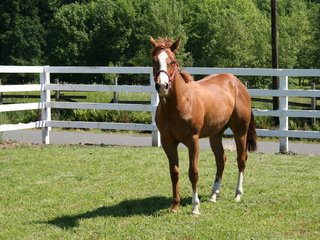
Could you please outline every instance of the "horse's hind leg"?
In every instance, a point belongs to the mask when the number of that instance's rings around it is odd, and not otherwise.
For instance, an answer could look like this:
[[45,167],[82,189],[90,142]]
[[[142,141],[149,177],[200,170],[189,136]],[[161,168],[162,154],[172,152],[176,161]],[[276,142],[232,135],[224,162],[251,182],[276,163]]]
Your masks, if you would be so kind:
[[239,202],[241,199],[242,194],[243,196],[243,186],[244,172],[246,165],[247,156],[246,141],[247,135],[245,134],[238,136],[235,133],[235,139],[237,151],[237,153],[238,173],[238,179],[236,189],[235,197],[235,201]]
[[216,166],[217,167],[215,179],[212,186],[212,194],[209,200],[209,201],[214,202],[216,202],[217,196],[219,194],[220,190],[221,182],[226,160],[226,157],[223,146],[222,141],[223,132],[222,132],[218,134],[210,137],[210,142],[211,148],[215,156]]

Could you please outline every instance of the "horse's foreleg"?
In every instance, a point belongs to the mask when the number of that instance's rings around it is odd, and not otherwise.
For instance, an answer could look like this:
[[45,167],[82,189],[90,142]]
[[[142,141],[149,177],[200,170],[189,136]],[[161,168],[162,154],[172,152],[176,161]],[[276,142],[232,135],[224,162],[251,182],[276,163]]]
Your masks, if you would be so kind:
[[193,207],[192,208],[192,214],[200,214],[199,209],[200,205],[200,201],[198,195],[197,189],[198,177],[198,171],[199,171],[198,167],[198,163],[199,147],[198,138],[197,138],[188,146],[189,154],[189,178],[191,182],[193,191],[192,202]]
[[166,141],[162,140],[162,145],[165,152],[168,158],[169,162],[169,166],[170,174],[172,185],[172,197],[173,195],[172,201],[172,205],[170,209],[171,212],[177,212],[178,207],[180,202],[179,185],[179,162],[178,157],[177,144],[170,144]]
[[174,159],[169,159],[170,174],[172,185],[172,197],[173,195],[172,201],[172,205],[170,211],[173,212],[177,212],[178,207],[180,203],[179,183],[179,165],[178,158],[172,158]]
[[209,201],[214,202],[218,201],[217,200],[217,196],[220,192],[220,188],[224,169],[225,166],[226,158],[224,150],[222,143],[222,134],[221,134],[214,136],[210,137],[210,142],[211,148],[215,156],[216,166],[217,167],[215,179],[212,186],[212,194],[209,200]]

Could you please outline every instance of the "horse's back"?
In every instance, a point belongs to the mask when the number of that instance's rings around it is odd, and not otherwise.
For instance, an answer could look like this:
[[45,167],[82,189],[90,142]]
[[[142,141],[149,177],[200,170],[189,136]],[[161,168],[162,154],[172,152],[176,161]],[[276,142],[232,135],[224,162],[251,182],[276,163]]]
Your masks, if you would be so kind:
[[201,87],[205,87],[206,88],[223,90],[225,92],[232,92],[232,94],[235,94],[234,98],[245,98],[242,100],[246,101],[250,100],[250,96],[248,91],[246,87],[244,85],[237,77],[232,74],[227,73],[223,73],[221,74],[217,74],[209,75],[198,81],[197,82]]
[[204,99],[204,103],[206,110],[206,114],[208,115],[211,122],[216,122],[211,119],[215,119],[223,125],[227,123],[229,120],[234,121],[247,121],[247,118],[250,117],[251,111],[251,99],[249,93],[247,89],[241,81],[235,76],[231,74],[217,74],[213,75],[210,75],[196,82],[198,83],[202,96],[206,96]]
[[237,85],[240,81],[241,84],[241,81],[235,76],[231,74],[227,73],[223,73],[221,74],[217,74],[209,75],[205,77],[198,81],[196,82],[200,85],[207,86],[212,86],[210,85],[217,86],[223,86],[230,83]]
[[227,74],[221,74],[209,75],[198,81],[196,83],[198,86],[200,96],[201,95],[206,96],[206,101],[214,101],[231,102],[230,104],[234,104],[238,89],[240,84],[242,84],[234,75],[225,73]]

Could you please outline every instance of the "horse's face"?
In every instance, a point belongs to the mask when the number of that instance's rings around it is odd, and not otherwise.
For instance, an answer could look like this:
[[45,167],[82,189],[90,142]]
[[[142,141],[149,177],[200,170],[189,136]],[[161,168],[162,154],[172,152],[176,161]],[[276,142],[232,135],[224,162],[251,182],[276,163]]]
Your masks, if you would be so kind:
[[150,40],[153,47],[154,47],[153,52],[153,71],[156,89],[160,97],[165,97],[170,94],[171,84],[175,70],[177,66],[177,62],[176,62],[174,53],[178,46],[180,41],[180,39],[174,43],[169,46],[165,44],[156,42],[151,36]]
[[172,64],[173,66],[174,61],[169,58],[169,55],[165,49],[163,49],[154,57],[153,62],[153,69],[155,84],[156,89],[159,95],[159,96],[164,97],[168,95],[171,87],[172,76],[171,76],[173,69]]

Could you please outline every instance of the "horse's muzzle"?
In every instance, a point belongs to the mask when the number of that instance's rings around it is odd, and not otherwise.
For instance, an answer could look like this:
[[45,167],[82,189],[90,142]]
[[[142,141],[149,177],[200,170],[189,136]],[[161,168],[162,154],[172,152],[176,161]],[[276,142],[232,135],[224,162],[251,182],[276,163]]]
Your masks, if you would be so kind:
[[164,96],[168,94],[170,85],[169,83],[162,84],[160,83],[155,83],[155,88],[158,93],[160,96]]
[[155,83],[155,88],[157,91],[158,93],[160,91],[161,87],[162,86],[158,83]]

